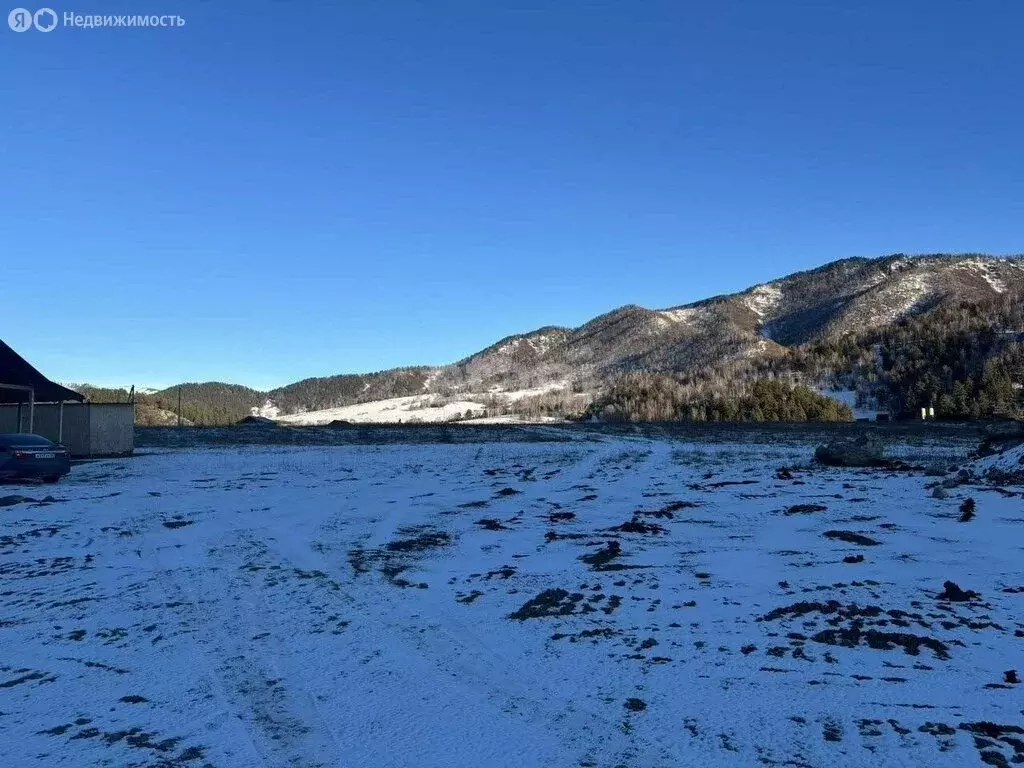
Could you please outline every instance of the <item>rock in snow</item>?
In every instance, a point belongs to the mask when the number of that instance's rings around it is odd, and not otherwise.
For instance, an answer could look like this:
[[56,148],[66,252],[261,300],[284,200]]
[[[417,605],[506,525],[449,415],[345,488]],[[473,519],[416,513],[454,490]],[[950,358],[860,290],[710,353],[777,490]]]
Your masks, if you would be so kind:
[[818,447],[815,452],[815,459],[820,463],[828,466],[851,467],[867,467],[878,466],[884,463],[884,446],[874,438],[865,435],[854,438],[848,438],[838,439]]

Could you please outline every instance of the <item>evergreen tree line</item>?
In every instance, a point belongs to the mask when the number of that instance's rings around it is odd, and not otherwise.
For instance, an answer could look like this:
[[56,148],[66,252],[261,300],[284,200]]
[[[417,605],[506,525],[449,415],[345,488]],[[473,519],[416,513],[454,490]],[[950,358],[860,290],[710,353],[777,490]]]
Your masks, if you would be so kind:
[[[708,406],[710,402],[742,400],[753,382],[763,380],[854,389],[859,401],[898,413],[915,413],[922,407],[933,407],[937,417],[951,420],[1024,416],[1024,294],[1011,290],[988,301],[947,303],[920,314],[907,317],[885,328],[858,334],[836,334],[802,345],[775,348],[774,354],[734,360],[705,370],[671,376],[672,384],[637,388],[635,381],[627,377],[622,386],[633,392],[618,405],[629,403],[627,411],[648,416],[678,413],[714,421],[715,414],[730,413],[733,408]],[[651,404],[641,405],[640,396],[653,398]]]
[[[252,408],[262,406],[269,398],[285,413],[329,408],[376,400],[422,393],[429,369],[411,368],[364,375],[357,374],[307,379],[266,393],[242,386],[213,382],[184,384],[153,393],[136,393],[136,422],[145,425],[173,423],[177,421],[179,388],[181,392],[181,416],[186,422],[200,426],[216,426],[233,424],[250,414]],[[99,403],[128,402],[131,393],[126,389],[104,388],[84,385],[78,388],[90,401]]]
[[592,405],[590,412],[603,420],[653,422],[664,421],[721,422],[809,422],[852,421],[853,414],[849,407],[801,385],[792,386],[781,380],[761,379],[747,383],[744,393],[723,394],[711,388],[697,385],[683,377],[669,373],[631,373],[618,378],[603,397]]
[[809,361],[806,366],[824,372],[846,372],[848,379],[858,382],[862,390],[895,412],[916,411],[922,407],[934,407],[939,418],[964,419],[1020,416],[1024,405],[1020,386],[1024,381],[1024,294],[1009,292],[982,303],[962,302],[947,304],[854,339],[850,337],[821,341],[807,347],[801,354]]
[[[264,394],[243,386],[215,383],[181,384],[181,417],[188,423],[204,426],[232,424],[250,414],[250,409],[263,403],[266,398]],[[147,425],[176,423],[178,411],[178,386],[154,393],[136,393],[136,424]],[[124,403],[130,400],[131,393],[125,389],[103,388],[86,385],[77,388],[93,403]]]
[[430,368],[412,367],[367,374],[348,374],[328,377],[310,378],[267,392],[261,401],[270,398],[285,413],[327,409],[378,400],[423,394],[425,382],[430,374]]

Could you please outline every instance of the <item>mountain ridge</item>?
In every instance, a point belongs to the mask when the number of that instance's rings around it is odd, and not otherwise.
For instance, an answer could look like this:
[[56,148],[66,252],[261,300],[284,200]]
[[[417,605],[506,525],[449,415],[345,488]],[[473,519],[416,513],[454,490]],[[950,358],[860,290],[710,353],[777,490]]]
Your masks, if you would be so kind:
[[[267,391],[216,382],[181,384],[183,391],[218,403],[220,418],[255,409],[275,415],[317,411],[382,400],[423,395],[455,398],[464,393],[490,394],[562,388],[595,396],[618,376],[637,372],[691,374],[771,361],[813,345],[838,343],[841,338],[864,338],[906,320],[961,301],[982,305],[1008,293],[1024,293],[1024,256],[992,256],[978,253],[905,255],[901,253],[875,258],[852,256],[738,290],[663,309],[649,309],[632,303],[618,307],[571,328],[549,325],[507,336],[453,363],[439,366],[411,366],[370,373],[312,377]],[[177,385],[147,396],[165,406],[177,393]]]

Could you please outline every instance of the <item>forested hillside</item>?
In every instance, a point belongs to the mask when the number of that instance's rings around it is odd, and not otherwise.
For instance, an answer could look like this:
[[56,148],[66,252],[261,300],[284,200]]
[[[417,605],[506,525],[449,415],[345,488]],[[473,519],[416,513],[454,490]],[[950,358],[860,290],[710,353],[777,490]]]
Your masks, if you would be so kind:
[[[222,383],[182,384],[184,418],[199,424],[230,423],[261,407],[268,415],[302,413],[421,394],[471,405],[510,396],[504,410],[527,417],[580,416],[583,410],[623,419],[714,419],[847,418],[847,413],[808,397],[807,391],[834,387],[854,391],[860,403],[899,413],[931,405],[940,418],[974,418],[1020,414],[1024,369],[1024,258],[975,255],[896,256],[845,259],[730,294],[658,311],[628,304],[572,328],[548,326],[508,337],[456,363],[438,368],[412,367],[374,373],[310,378],[267,392]],[[139,397],[140,417],[158,422],[177,410],[177,387]],[[92,399],[121,396],[93,388]]]
[[[143,425],[157,425],[177,423],[179,387],[181,392],[181,414],[184,421],[190,424],[207,425],[231,424],[250,414],[250,409],[261,405],[265,400],[265,394],[243,386],[213,382],[201,383],[187,383],[153,393],[135,393],[136,411],[136,422]],[[86,395],[90,401],[99,403],[128,402],[131,394],[129,390],[94,387],[90,385],[83,385],[75,388]]]
[[[137,423],[147,425],[176,423],[180,388],[181,400],[181,414],[186,422],[200,426],[232,424],[249,415],[253,408],[264,408],[269,401],[277,413],[293,413],[421,393],[431,368],[409,368],[370,374],[359,374],[307,379],[278,389],[265,392],[238,385],[217,382],[187,383],[146,394],[136,393]],[[129,390],[103,388],[84,385],[75,387],[93,402],[128,402]]]
[[[768,413],[759,402],[766,394],[774,401],[778,391],[761,389],[766,381],[848,388],[857,392],[861,400],[897,414],[932,406],[940,419],[968,419],[1022,416],[1024,404],[1024,291],[1015,289],[988,299],[941,304],[920,314],[904,317],[882,329],[828,337],[814,342],[776,350],[774,354],[734,361],[701,371],[668,374],[632,373],[616,377],[590,410],[610,417],[637,420],[683,419],[690,420],[761,420]],[[825,410],[806,420],[831,420],[833,414],[846,419],[847,413]]]
[[306,379],[265,393],[264,400],[269,399],[284,413],[292,413],[338,407],[363,402],[421,394],[432,369],[425,367],[411,367],[369,374],[354,374]]
[[[987,300],[942,305],[922,315],[906,318],[883,330],[860,339],[856,349],[847,354],[848,366],[867,382],[877,381],[873,392],[895,410],[915,410],[922,406],[933,406],[944,418],[976,418],[1018,414],[1022,408],[1021,385],[1024,381],[1024,291],[1016,289]],[[877,350],[877,357],[868,353]]]
[[853,413],[847,406],[802,386],[792,387],[782,381],[762,379],[751,382],[742,394],[733,395],[716,393],[712,390],[696,391],[688,390],[670,373],[636,373],[626,375],[616,381],[605,396],[591,409],[591,414],[608,421],[779,422],[815,422],[852,421]]

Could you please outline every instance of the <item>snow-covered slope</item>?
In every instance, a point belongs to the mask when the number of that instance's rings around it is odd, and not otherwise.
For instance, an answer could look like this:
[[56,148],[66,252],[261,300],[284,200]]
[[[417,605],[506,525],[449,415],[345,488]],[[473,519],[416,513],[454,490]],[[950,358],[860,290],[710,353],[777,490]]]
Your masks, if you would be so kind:
[[473,400],[458,400],[432,406],[433,399],[428,396],[394,398],[329,409],[320,410],[277,417],[277,421],[284,424],[309,425],[326,424],[337,419],[357,423],[408,423],[412,421],[431,423],[445,422],[464,417],[467,412],[479,415],[487,408],[484,403]]
[[[922,476],[864,471],[773,471],[808,458],[811,447],[696,446],[640,441],[321,448],[238,448],[167,452],[78,466],[52,497],[36,486],[4,489],[38,500],[5,500],[0,507],[0,706],[5,766],[331,767],[627,766],[933,766],[1002,765],[1021,760],[1021,638],[1024,634],[1021,498],[970,487],[953,488],[947,500],[932,499]],[[970,495],[977,500],[977,519],[959,524],[958,506]]]
[[1024,479],[1024,444],[1020,444],[995,454],[972,461],[968,468],[971,473],[979,477],[984,477],[992,473],[1001,475],[1014,474]]
[[250,414],[254,416],[272,419],[278,418],[281,412],[279,407],[269,398],[260,406],[254,407],[250,409]]
[[[438,423],[462,420],[471,420],[481,424],[489,411],[497,404],[508,405],[524,398],[561,390],[566,386],[566,382],[556,381],[543,386],[530,389],[506,391],[496,387],[485,393],[466,393],[454,400],[430,395],[424,395],[384,399],[347,406],[272,417],[281,424],[310,425],[323,425],[335,420],[348,421],[354,423]],[[499,421],[522,421],[512,416],[502,416]],[[494,422],[493,416],[487,421]]]
[[816,269],[796,273],[734,293],[667,309],[653,310],[635,305],[622,306],[572,329],[548,327],[505,339],[441,372],[440,380],[468,388],[485,388],[489,381],[539,381],[583,374],[600,380],[627,369],[694,371],[734,360],[776,355],[780,349],[766,340],[789,346],[837,335],[856,334],[896,322],[907,316],[952,301],[980,301],[1024,288],[1024,261],[1020,258],[1003,258],[975,255],[938,255],[915,257],[897,255],[878,259],[853,258],[833,262]]

